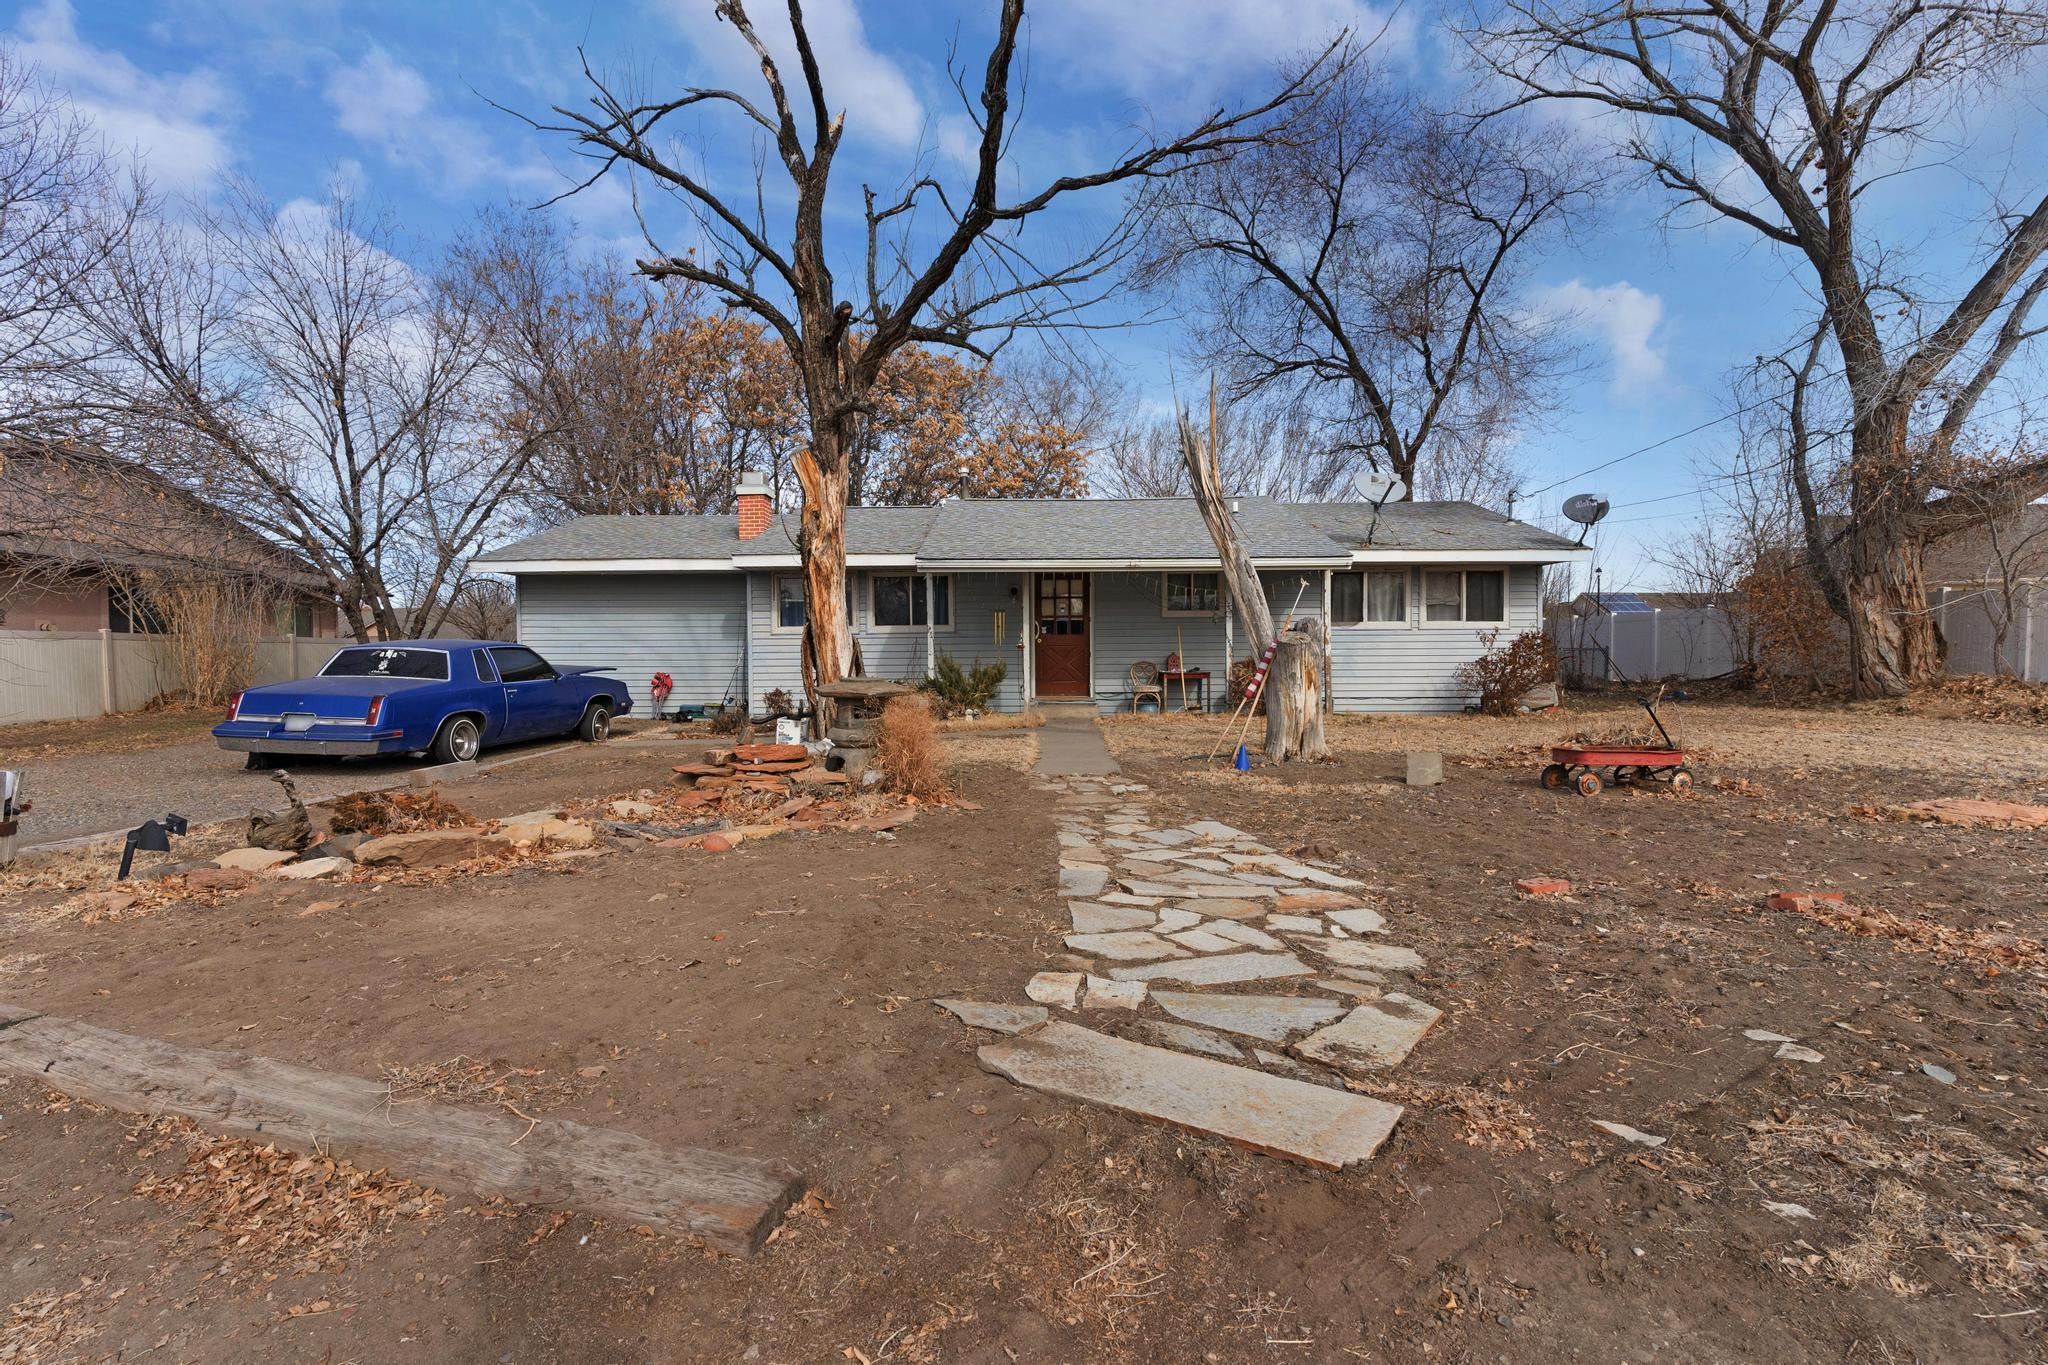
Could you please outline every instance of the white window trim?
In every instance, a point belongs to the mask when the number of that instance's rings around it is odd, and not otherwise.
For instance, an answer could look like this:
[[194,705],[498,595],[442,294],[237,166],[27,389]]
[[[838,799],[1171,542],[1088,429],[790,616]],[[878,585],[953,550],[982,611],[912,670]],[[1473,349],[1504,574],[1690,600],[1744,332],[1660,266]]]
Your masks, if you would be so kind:
[[[954,576],[950,574],[924,574],[909,570],[901,573],[878,571],[867,573],[868,589],[867,601],[868,615],[867,631],[875,633],[926,633],[928,629],[937,634],[953,634],[957,629],[958,607],[955,591]],[[949,622],[929,627],[925,625],[885,625],[880,623],[876,609],[875,594],[878,579],[884,576],[909,578],[920,594],[927,578],[947,580]]]
[[[1513,580],[1511,569],[1498,564],[1476,564],[1472,565],[1428,565],[1414,584],[1417,592],[1415,611],[1422,627],[1426,629],[1440,629],[1505,628],[1511,621]],[[1468,593],[1465,576],[1475,572],[1499,573],[1502,578],[1502,617],[1497,620],[1473,620],[1466,617]],[[1432,572],[1460,573],[1460,618],[1456,620],[1431,620],[1428,616],[1426,589],[1427,575]]]
[[[1225,597],[1222,573],[1200,570],[1171,570],[1160,573],[1160,614],[1165,617],[1213,619],[1223,614]],[[1169,579],[1174,576],[1185,576],[1189,577],[1206,576],[1214,578],[1217,586],[1218,606],[1212,609],[1173,609],[1168,606],[1169,596]]]
[[781,623],[779,607],[780,600],[779,585],[781,581],[792,580],[805,587],[806,619],[808,614],[807,601],[807,588],[803,575],[799,573],[770,573],[769,577],[768,612],[771,633],[781,635],[802,635],[805,625],[788,626]]
[[[1332,578],[1344,574],[1399,573],[1403,579],[1404,614],[1398,619],[1386,621],[1363,619],[1357,622],[1339,623],[1334,620],[1334,583],[1332,589],[1332,600],[1325,603],[1325,610],[1332,629],[1343,630],[1399,631],[1414,629],[1417,610],[1419,583],[1411,567],[1377,566],[1360,566],[1354,569],[1333,571]],[[1369,596],[1362,595],[1361,610],[1365,610]]]

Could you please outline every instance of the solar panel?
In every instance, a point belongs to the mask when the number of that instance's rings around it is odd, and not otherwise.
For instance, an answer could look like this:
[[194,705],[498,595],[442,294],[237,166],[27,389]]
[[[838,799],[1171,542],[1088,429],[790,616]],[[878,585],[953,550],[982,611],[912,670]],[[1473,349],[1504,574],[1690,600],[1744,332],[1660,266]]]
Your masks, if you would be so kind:
[[1637,594],[1623,592],[1608,592],[1597,595],[1598,606],[1611,614],[1648,613],[1654,609]]

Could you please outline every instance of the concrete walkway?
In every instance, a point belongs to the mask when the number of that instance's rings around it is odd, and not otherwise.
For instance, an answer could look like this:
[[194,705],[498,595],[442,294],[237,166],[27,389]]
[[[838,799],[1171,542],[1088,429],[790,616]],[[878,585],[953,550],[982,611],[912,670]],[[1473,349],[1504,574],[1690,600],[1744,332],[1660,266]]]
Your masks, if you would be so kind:
[[1097,722],[1097,711],[1092,704],[1068,705],[1048,705],[1042,702],[1036,707],[1046,716],[1046,723],[1039,731],[1039,756],[1035,769],[1037,775],[1049,777],[1107,775],[1120,771],[1108,750]]

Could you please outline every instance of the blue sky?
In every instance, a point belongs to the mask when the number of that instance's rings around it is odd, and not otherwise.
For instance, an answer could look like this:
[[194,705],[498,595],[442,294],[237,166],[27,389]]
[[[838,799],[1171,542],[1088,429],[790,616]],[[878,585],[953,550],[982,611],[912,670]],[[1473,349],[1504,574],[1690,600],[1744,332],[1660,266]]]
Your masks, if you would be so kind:
[[[704,81],[754,90],[749,55],[707,0],[444,0],[431,4],[320,0],[34,0],[0,4],[7,36],[120,145],[141,151],[161,188],[201,194],[225,175],[248,176],[278,202],[317,197],[338,173],[387,206],[405,239],[423,256],[489,202],[532,204],[560,192],[580,168],[564,139],[537,134],[485,101],[534,112],[583,98],[577,48],[599,69],[652,95]],[[1609,585],[1656,585],[1655,544],[1684,531],[1702,500],[1671,497],[1723,468],[1734,425],[1728,422],[1583,479],[1570,475],[1725,414],[1730,369],[1782,343],[1807,305],[1800,278],[1738,228],[1660,228],[1663,198],[1632,186],[1630,167],[1614,160],[1614,191],[1576,239],[1542,265],[1539,299],[1573,313],[1589,362],[1554,416],[1527,438],[1528,488],[1564,481],[1517,512],[1552,515],[1566,494],[1593,489],[1617,503],[1600,545]],[[1385,16],[1356,0],[1180,0],[1169,7],[1119,0],[1033,0],[1029,30],[1029,91],[1016,158],[1021,181],[1090,163],[1149,121],[1168,127],[1269,83],[1271,66],[1346,23],[1378,31]],[[966,0],[812,0],[808,6],[831,101],[851,110],[840,187],[896,184],[918,148],[957,183],[964,124],[944,67],[949,40],[971,65],[983,56],[994,5]],[[1393,16],[1384,49],[1419,79],[1449,87],[1460,79],[1455,47],[1413,6]],[[580,239],[592,251],[644,252],[623,183],[615,178],[570,202]],[[1170,362],[1185,329],[1171,318],[1103,340],[1140,391],[1167,402]],[[697,122],[711,175],[736,186],[749,163],[745,134],[728,120]],[[2040,105],[2023,99],[1985,121],[1991,156],[2041,151],[2039,133],[2014,132]],[[664,246],[689,244],[683,215],[656,199],[647,213]],[[1115,207],[1081,203],[1045,228],[1078,236]],[[755,0],[755,19],[769,31],[780,4]]]

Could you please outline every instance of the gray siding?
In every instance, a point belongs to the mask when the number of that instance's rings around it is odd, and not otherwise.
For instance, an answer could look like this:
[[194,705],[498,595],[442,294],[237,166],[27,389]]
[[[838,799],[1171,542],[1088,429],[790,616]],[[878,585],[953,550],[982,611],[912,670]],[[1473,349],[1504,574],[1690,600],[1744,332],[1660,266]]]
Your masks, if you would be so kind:
[[736,574],[554,574],[518,576],[518,623],[520,640],[561,666],[605,666],[628,686],[636,715],[650,715],[648,686],[655,671],[668,671],[675,683],[671,704],[714,702],[722,699],[743,657],[740,575]]
[[[1339,712],[1457,712],[1472,699],[1453,679],[1456,668],[1485,652],[1484,633],[1492,628],[1465,624],[1425,624],[1421,618],[1421,571],[1411,568],[1406,626],[1342,626],[1331,629],[1333,708]],[[1541,626],[1539,596],[1540,566],[1512,566],[1508,568],[1507,621],[1501,629],[1501,639]]]

